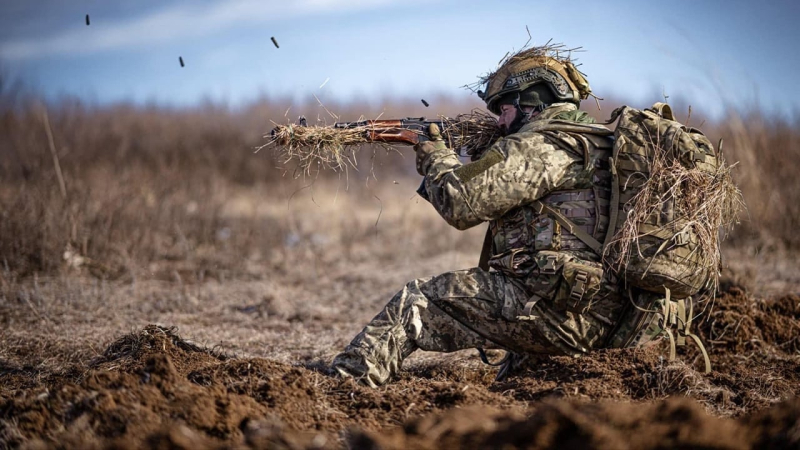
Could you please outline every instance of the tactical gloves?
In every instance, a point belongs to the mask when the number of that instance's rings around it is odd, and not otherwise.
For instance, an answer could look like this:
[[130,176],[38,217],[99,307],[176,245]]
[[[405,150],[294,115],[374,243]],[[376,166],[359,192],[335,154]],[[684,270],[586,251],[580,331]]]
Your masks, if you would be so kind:
[[422,142],[414,146],[414,149],[416,153],[416,166],[417,172],[424,177],[428,168],[433,161],[432,155],[445,151],[449,151],[442,137],[439,127],[435,124],[430,124],[428,132],[429,141]]

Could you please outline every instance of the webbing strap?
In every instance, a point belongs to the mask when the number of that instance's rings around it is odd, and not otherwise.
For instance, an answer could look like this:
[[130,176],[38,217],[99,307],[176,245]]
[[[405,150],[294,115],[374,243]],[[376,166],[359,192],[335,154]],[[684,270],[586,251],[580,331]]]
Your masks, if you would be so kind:
[[[625,136],[619,135],[614,145],[612,155],[609,159],[610,170],[612,175],[611,191],[610,216],[609,224],[603,244],[603,251],[610,244],[617,229],[618,223],[620,204],[620,183],[619,176],[616,165],[621,147],[627,144]],[[612,112],[612,116],[609,123],[614,121],[624,112],[625,107],[621,107]]]
[[665,328],[665,332],[666,332],[669,338],[670,345],[669,356],[669,361],[674,361],[676,358],[676,345],[674,336],[672,332],[669,328]]
[[[686,318],[685,301],[682,299],[677,302],[677,315],[679,324],[685,328],[685,326],[687,323]],[[679,330],[676,340],[676,344],[679,346],[683,346],[686,342],[685,333],[681,333]]]
[[687,337],[688,336],[693,339],[699,348],[703,356],[704,360],[704,373],[707,374],[711,372],[711,365],[709,356],[701,340],[696,334],[692,333],[687,333]]
[[603,249],[607,248],[611,242],[616,230],[619,210],[619,198],[620,192],[617,171],[615,165],[614,157],[609,158],[610,170],[612,175],[609,223],[605,238],[603,245]]
[[587,170],[589,169],[592,163],[591,158],[591,150],[589,141],[583,136],[579,134],[574,134],[573,137],[580,143],[583,148],[584,154],[584,169]]
[[679,231],[671,231],[667,226],[663,225],[656,225],[644,222],[639,224],[638,225],[638,231],[644,236],[652,236],[657,237],[663,239],[672,239],[677,235],[687,230],[689,228],[684,227]]
[[532,205],[539,215],[544,212],[546,212],[552,216],[560,225],[583,242],[599,255],[602,254],[603,245],[592,236],[566,217],[558,210],[547,205],[542,202],[537,200],[532,203]]
[[[703,355],[704,363],[704,373],[707,374],[711,372],[711,365],[708,353],[700,338],[690,330],[693,314],[693,302],[691,298],[678,300],[674,303],[670,301],[670,290],[665,287],[666,295],[663,309],[662,310],[664,330],[668,337],[670,342],[669,358],[670,362],[676,358],[676,346],[681,346],[685,345],[686,337],[691,338],[697,345]],[[671,331],[670,326],[676,326],[677,335]],[[687,312],[686,305],[687,300],[690,304]]]
[[[675,233],[662,229],[663,232],[653,233],[649,232],[645,232],[639,235],[639,237],[645,237],[652,236],[663,240],[656,250],[644,273],[646,273],[651,265],[655,262],[655,256],[661,253],[669,245],[672,259],[680,258],[689,262],[696,264],[703,264],[703,260],[702,256],[696,249],[685,245],[689,242],[684,232]],[[640,245],[641,250],[651,246],[645,245]],[[640,224],[640,232],[642,228],[644,224]]]
[[626,159],[619,159],[615,162],[618,168],[632,172],[650,173],[650,167],[647,162],[641,161],[637,161]]
[[[615,133],[607,128],[598,125],[607,125],[612,122],[608,122],[593,124],[583,124],[574,122],[552,121],[534,121],[526,125],[526,130],[535,132],[550,131],[566,132],[584,134],[582,133],[604,136],[610,136]],[[612,112],[613,121],[620,116],[614,116]]]
[[668,336],[670,344],[669,357],[669,361],[675,360],[676,356],[676,344],[674,336],[670,328],[670,326],[674,325],[675,317],[670,300],[671,295],[671,291],[665,287],[665,292],[666,294],[663,306],[663,328]]
[[[685,316],[684,320],[685,326],[681,329],[679,327],[679,335],[684,335],[682,336],[684,344],[687,336],[694,340],[703,355],[704,361],[704,373],[709,374],[711,371],[711,365],[709,356],[705,347],[700,338],[696,334],[691,332],[690,329],[693,317],[693,302],[690,296],[688,299],[689,305],[688,316]],[[684,300],[682,300],[678,303],[684,305],[684,312],[685,308]]]

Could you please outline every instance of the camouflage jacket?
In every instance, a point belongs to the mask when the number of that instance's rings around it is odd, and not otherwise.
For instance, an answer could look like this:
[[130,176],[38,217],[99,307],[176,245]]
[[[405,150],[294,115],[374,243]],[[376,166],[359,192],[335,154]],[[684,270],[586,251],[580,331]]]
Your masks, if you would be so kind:
[[431,203],[447,222],[458,229],[466,229],[488,221],[493,241],[492,250],[495,260],[510,252],[512,261],[505,261],[506,266],[519,264],[525,260],[513,261],[527,253],[529,259],[542,250],[566,253],[597,262],[600,256],[558,223],[558,213],[601,242],[607,229],[611,179],[608,162],[613,143],[611,131],[600,125],[592,124],[593,120],[570,103],[559,103],[550,106],[515,133],[496,142],[475,162],[463,164],[451,150],[443,150],[430,154],[422,164],[426,174],[424,182]]

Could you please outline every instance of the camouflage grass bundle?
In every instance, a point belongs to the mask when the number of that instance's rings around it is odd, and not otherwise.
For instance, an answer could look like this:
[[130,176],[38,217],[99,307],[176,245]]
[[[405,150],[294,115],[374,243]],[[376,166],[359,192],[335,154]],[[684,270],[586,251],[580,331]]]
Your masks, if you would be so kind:
[[474,110],[469,113],[457,115],[454,119],[442,118],[445,124],[445,128],[443,134],[449,142],[448,145],[463,154],[468,155],[474,158],[480,155],[502,136],[497,120],[494,116],[486,112],[479,110]]
[[704,259],[707,267],[713,267],[715,272],[711,278],[713,292],[718,288],[718,269],[721,260],[720,243],[727,235],[737,221],[739,213],[744,209],[744,202],[740,191],[733,181],[731,174],[731,166],[727,165],[721,152],[717,152],[717,167],[712,170],[703,170],[697,167],[688,167],[679,160],[668,157],[668,151],[654,143],[649,176],[639,191],[630,201],[631,208],[627,214],[627,218],[614,243],[617,247],[615,265],[626,265],[634,252],[642,256],[641,239],[649,234],[640,230],[640,224],[648,222],[649,218],[662,214],[667,204],[671,204],[674,216],[673,221],[665,226],[676,232],[690,229],[696,235],[698,243],[695,257]]
[[[296,170],[305,175],[318,170],[329,170],[338,171],[350,168],[357,169],[356,152],[366,145],[378,145],[388,150],[393,149],[393,143],[370,139],[370,133],[381,130],[379,123],[349,128],[338,128],[322,126],[305,126],[289,124],[277,126],[268,137],[269,141],[259,149],[266,147],[274,147],[282,164],[297,163]],[[442,134],[449,147],[462,154],[478,155],[501,137],[501,133],[496,119],[488,113],[477,110],[465,114],[461,114],[453,118],[442,117]],[[410,130],[420,134],[425,133],[414,130]]]
[[536,46],[529,46],[530,40],[518,51],[506,53],[502,59],[497,64],[497,68],[494,70],[479,76],[477,81],[464,86],[474,92],[476,92],[487,84],[503,67],[511,65],[517,62],[530,59],[549,58],[563,63],[576,61],[572,57],[573,52],[577,53],[583,51],[582,47],[569,47],[562,43],[554,43],[551,39],[542,45]]
[[278,125],[269,136],[270,141],[259,149],[269,146],[275,146],[279,158],[284,165],[296,161],[298,170],[307,175],[313,170],[321,170],[330,169],[336,171],[351,167],[356,168],[355,152],[362,146],[371,143],[367,138],[368,127],[362,127],[343,129],[319,126],[289,125]]

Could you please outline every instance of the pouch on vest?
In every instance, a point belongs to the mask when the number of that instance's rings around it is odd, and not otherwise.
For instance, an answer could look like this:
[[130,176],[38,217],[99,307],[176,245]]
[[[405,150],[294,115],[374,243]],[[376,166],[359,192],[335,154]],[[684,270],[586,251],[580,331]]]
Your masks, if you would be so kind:
[[523,279],[526,288],[531,292],[535,292],[537,296],[545,302],[549,302],[555,298],[558,289],[561,283],[562,275],[562,270],[565,264],[575,258],[567,253],[552,251],[541,251],[532,255],[534,266],[530,274]]
[[493,268],[510,276],[517,277],[524,277],[530,274],[532,270],[537,266],[528,248],[515,248],[507,251],[501,254],[492,256],[488,262],[489,267]]
[[576,259],[564,263],[561,273],[561,282],[554,302],[557,309],[565,310],[577,314],[583,314],[590,308],[596,295],[600,292],[603,280],[603,269],[599,263]]

